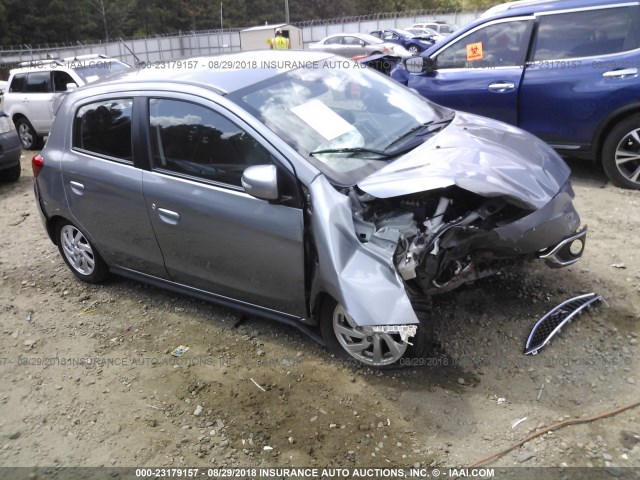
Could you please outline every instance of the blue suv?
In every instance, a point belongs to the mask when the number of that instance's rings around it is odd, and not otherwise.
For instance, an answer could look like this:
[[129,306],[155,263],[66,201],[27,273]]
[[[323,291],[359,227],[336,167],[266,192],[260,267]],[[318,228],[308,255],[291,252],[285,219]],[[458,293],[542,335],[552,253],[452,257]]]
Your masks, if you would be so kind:
[[422,59],[405,60],[392,73],[392,77],[433,101],[449,107],[486,116],[515,125],[540,137],[563,155],[601,161],[610,180],[618,186],[640,190],[640,3],[609,0],[526,0],[499,5],[489,10],[480,18],[422,53]]

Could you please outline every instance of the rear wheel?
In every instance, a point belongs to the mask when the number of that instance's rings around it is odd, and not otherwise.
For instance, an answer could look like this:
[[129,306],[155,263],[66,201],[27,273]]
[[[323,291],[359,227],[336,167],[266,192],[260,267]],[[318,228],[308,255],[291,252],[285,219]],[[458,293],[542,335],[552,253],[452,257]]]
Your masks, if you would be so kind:
[[65,262],[72,272],[80,279],[89,283],[98,283],[104,280],[108,274],[108,267],[94,247],[80,230],[70,222],[63,220],[57,224],[57,240],[59,250]]
[[42,148],[43,142],[41,137],[39,137],[27,119],[23,117],[16,120],[15,125],[23,148],[27,150],[37,150]]
[[21,168],[20,164],[16,165],[16,166],[0,171],[0,180],[8,182],[16,182],[19,178],[21,174]]
[[419,52],[419,48],[415,45],[410,45],[407,50],[413,55],[417,55]]
[[615,126],[608,135],[604,143],[602,153],[602,159],[603,167],[609,178],[614,185],[625,188],[634,189],[640,189],[640,115],[633,115]]
[[323,336],[330,350],[339,357],[358,362],[356,363],[378,368],[383,368],[391,366],[397,366],[408,359],[424,357],[431,349],[433,345],[433,339],[432,330],[423,315],[416,308],[416,313],[420,321],[415,335],[407,340],[413,344],[413,346],[403,339],[399,333],[391,332],[374,332],[371,326],[360,326],[347,314],[342,305],[329,298],[323,305],[321,315],[321,328]]

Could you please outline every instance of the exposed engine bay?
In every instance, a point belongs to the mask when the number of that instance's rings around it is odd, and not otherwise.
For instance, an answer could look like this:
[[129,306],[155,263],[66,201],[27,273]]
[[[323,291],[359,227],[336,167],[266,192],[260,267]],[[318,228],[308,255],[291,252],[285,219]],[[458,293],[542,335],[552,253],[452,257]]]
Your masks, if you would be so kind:
[[531,210],[499,197],[486,198],[454,186],[441,189],[393,198],[380,199],[354,188],[349,191],[356,234],[360,242],[373,244],[393,252],[393,260],[397,270],[408,288],[415,293],[431,295],[451,290],[464,283],[496,273],[507,265],[523,259],[536,257],[535,252],[527,252],[518,247],[499,240],[495,229],[514,222],[530,214]]

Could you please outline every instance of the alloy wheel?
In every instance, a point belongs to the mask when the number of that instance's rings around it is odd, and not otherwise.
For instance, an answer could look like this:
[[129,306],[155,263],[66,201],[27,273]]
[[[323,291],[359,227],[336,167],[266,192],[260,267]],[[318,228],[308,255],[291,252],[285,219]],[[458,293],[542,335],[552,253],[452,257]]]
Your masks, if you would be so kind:
[[616,148],[615,155],[615,164],[621,174],[628,180],[634,183],[640,183],[640,129],[635,129],[624,136]]
[[365,364],[378,367],[393,364],[403,357],[407,349],[408,344],[401,339],[399,334],[374,332],[370,327],[361,327],[357,325],[340,304],[335,307],[332,321],[334,333],[339,343],[346,352],[354,358]]
[[95,266],[95,256],[90,244],[83,234],[77,228],[72,225],[65,225],[60,232],[60,240],[62,243],[62,249],[67,260],[71,267],[77,272],[82,275],[90,275],[94,272]]

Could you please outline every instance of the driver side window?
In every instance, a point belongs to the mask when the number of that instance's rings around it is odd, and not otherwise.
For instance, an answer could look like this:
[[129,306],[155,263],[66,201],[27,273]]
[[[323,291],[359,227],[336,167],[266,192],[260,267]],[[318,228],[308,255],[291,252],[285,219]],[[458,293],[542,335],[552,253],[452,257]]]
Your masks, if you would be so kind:
[[485,68],[508,67],[523,67],[532,27],[532,23],[529,19],[509,22],[503,22],[487,26],[469,34],[460,39],[440,53],[437,57],[437,69],[456,68]]
[[152,147],[154,168],[176,172],[182,174],[240,187],[242,174],[245,168],[254,165],[261,165],[273,163],[269,152],[244,130],[214,111],[190,102],[165,99],[150,99],[149,104],[150,119],[149,124]]

